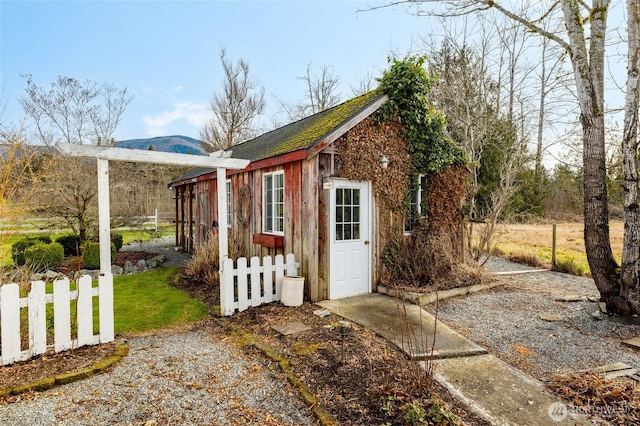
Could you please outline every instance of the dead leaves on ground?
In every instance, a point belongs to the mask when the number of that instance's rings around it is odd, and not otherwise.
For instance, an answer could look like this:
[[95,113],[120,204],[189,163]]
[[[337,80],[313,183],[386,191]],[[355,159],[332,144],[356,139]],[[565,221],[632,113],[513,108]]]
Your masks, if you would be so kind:
[[601,373],[575,373],[573,374],[558,374],[551,379],[548,385],[556,394],[568,400],[575,406],[575,410],[588,416],[597,416],[616,425],[634,425],[640,423],[640,388],[637,382],[629,378],[623,377],[612,379],[605,379]]

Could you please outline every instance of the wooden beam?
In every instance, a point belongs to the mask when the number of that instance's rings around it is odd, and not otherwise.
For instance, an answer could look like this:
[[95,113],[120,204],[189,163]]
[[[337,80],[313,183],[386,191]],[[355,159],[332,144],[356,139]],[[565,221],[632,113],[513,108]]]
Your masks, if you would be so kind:
[[58,144],[57,147],[62,153],[73,156],[94,158],[117,161],[149,163],[171,165],[205,167],[223,167],[229,169],[243,169],[249,164],[249,160],[234,158],[221,157],[215,152],[216,156],[206,156],[172,153],[144,150],[73,144]]

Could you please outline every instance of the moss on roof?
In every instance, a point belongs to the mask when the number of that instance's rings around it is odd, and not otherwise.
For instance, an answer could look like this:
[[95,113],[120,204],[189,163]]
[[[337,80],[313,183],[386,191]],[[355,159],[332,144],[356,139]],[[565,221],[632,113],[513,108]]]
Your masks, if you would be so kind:
[[[329,109],[266,133],[253,139],[229,148],[233,152],[232,157],[237,158],[249,159],[251,162],[277,156],[304,148],[309,148],[326,137],[343,124],[348,121],[384,95],[379,90],[373,90]],[[195,178],[216,171],[212,168],[195,168],[170,182],[170,185],[181,181]]]
[[321,140],[341,125],[363,110],[371,103],[378,99],[382,94],[376,90],[373,90],[334,107],[267,133],[231,148],[234,158],[243,158],[254,161],[280,155],[303,148],[309,147]]

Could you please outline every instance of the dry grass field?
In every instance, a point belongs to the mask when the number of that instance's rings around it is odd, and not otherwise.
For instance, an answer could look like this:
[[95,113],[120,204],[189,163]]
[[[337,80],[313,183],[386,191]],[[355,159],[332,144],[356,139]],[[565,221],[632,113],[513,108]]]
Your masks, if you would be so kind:
[[[508,258],[536,265],[550,267],[552,255],[552,224],[502,224],[499,228],[499,237],[496,249]],[[585,254],[582,223],[576,222],[572,223],[557,223],[556,251],[557,263],[560,269],[580,275],[588,275],[589,270]],[[620,261],[622,252],[623,222],[613,220],[610,224],[610,235],[615,258]]]

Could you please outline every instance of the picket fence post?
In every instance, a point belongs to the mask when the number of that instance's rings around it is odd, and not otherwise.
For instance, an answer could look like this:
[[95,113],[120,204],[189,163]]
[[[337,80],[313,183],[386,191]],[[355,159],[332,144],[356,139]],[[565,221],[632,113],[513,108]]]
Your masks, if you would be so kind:
[[6,365],[18,361],[20,357],[20,319],[19,296],[19,286],[16,284],[5,284],[0,287],[0,314],[1,332],[0,336],[2,345],[2,365]]
[[54,349],[57,353],[71,348],[71,339],[70,302],[70,287],[69,280],[66,278],[59,280],[55,280],[53,284],[54,322]]
[[86,275],[80,277],[77,287],[78,296],[77,297],[77,318],[78,346],[90,345],[93,341],[93,317],[92,294],[92,281],[90,276]]
[[45,353],[47,348],[46,335],[47,337],[46,324],[46,313],[45,290],[46,292],[45,282],[41,281],[36,281],[31,283],[31,289],[28,296],[29,340],[30,352],[31,356],[39,355]]
[[265,303],[269,303],[273,302],[274,298],[273,283],[273,271],[272,256],[267,256],[263,258],[263,273],[264,299]]
[[253,256],[250,261],[251,290],[251,306],[254,307],[261,305],[261,287],[260,264],[260,260],[257,256]]
[[221,314],[225,316],[229,316],[233,314],[234,310],[234,284],[233,263],[232,259],[227,258],[224,262],[224,267],[220,271],[220,302]]
[[274,300],[279,301],[281,300],[281,294],[282,282],[285,274],[284,267],[284,259],[283,255],[279,254],[275,258],[275,293]]

